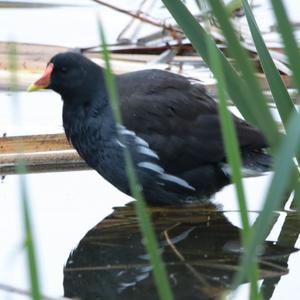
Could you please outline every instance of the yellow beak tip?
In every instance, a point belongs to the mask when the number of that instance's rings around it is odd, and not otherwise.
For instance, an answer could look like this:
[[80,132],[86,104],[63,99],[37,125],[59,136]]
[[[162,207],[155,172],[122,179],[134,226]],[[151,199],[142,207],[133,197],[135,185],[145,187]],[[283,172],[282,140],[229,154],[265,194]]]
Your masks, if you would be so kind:
[[37,91],[38,90],[42,88],[34,84],[30,84],[27,89],[27,92]]

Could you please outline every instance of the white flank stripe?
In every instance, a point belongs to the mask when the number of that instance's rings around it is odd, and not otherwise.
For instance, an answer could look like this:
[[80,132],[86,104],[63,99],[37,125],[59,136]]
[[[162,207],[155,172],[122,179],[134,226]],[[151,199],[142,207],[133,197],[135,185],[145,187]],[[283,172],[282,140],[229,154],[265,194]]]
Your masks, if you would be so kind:
[[136,136],[134,132],[126,129],[124,128],[125,129],[121,129],[120,132],[121,134],[126,135],[132,136]]
[[185,188],[195,191],[195,188],[189,184],[188,183],[188,182],[176,176],[175,176],[168,174],[164,174],[160,175],[160,178],[164,180],[173,182]]
[[140,167],[148,169],[153,171],[162,175],[164,174],[164,169],[158,165],[153,163],[144,161],[145,162],[141,162],[137,164]]
[[[243,167],[241,169],[241,175],[244,177],[255,177],[262,176],[266,173],[258,170],[254,170],[249,168]],[[221,167],[222,171],[224,172],[226,176],[232,176],[232,171],[229,165],[224,163]]]
[[221,165],[221,168],[225,175],[227,176],[231,176],[231,169],[229,165],[224,163],[224,164]]
[[[159,159],[158,155],[153,151],[149,148],[149,144],[143,139],[139,137],[132,131],[127,129],[122,125],[118,125],[117,128],[119,132],[119,134],[133,136],[134,138],[134,140],[137,146],[137,150],[141,153],[145,155]],[[125,147],[118,139],[117,142],[120,146]]]
[[158,155],[153,151],[150,148],[142,146],[138,146],[138,152],[145,155],[156,158],[157,159],[159,159]]
[[136,284],[135,280],[134,282],[122,283],[120,283],[121,289],[126,289],[128,287],[136,285]]
[[148,273],[144,273],[137,276],[136,277],[136,281],[138,282],[143,280],[149,277],[149,271]]
[[126,135],[135,136],[135,133],[132,131],[128,130],[125,126],[121,125],[117,125],[117,130],[118,130],[120,134]]
[[125,145],[121,142],[119,141],[121,140],[116,139],[116,143],[123,148],[125,148]]
[[243,178],[244,177],[254,177],[263,176],[264,174],[264,172],[258,171],[251,169],[243,167],[241,170]]
[[135,140],[137,143],[138,144],[145,147],[149,147],[149,144],[143,139],[137,136],[136,135]]

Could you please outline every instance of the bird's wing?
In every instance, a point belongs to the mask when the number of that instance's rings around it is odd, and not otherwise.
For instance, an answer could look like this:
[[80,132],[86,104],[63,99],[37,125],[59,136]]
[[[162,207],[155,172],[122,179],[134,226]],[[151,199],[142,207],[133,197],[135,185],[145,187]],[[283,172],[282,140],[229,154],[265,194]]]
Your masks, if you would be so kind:
[[[152,150],[157,153],[164,167],[169,170],[176,171],[183,171],[192,168],[195,164],[202,165],[209,163],[217,163],[223,161],[225,157],[221,131],[216,102],[207,95],[202,85],[198,84],[193,84],[188,79],[168,72],[151,70],[129,73],[119,78],[119,93],[121,97],[121,103],[124,125],[146,141]],[[239,118],[233,117],[241,149],[253,150],[262,148],[267,146],[263,135],[255,128]]]

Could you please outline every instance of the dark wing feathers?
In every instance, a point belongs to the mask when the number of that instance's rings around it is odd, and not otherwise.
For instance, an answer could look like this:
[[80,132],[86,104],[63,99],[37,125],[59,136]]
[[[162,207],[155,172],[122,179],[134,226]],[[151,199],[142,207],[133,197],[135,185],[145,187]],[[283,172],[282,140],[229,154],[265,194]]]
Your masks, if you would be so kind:
[[[188,170],[198,164],[217,163],[223,161],[225,156],[216,102],[207,95],[203,86],[199,84],[193,84],[187,79],[178,75],[158,70],[145,70],[118,76],[119,95],[122,95],[121,104],[125,126],[147,141],[152,149],[159,155],[164,168],[176,172]],[[234,121],[241,150],[247,149],[247,151],[258,150],[267,146],[265,139],[258,130],[241,119],[234,117]],[[174,160],[176,160],[176,170],[172,170],[174,166]]]

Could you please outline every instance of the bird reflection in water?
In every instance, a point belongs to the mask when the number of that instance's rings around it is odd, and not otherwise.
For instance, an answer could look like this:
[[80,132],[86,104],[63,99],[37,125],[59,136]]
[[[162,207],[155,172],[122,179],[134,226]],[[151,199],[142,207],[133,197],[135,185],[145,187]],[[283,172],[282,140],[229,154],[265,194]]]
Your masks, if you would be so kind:
[[[175,299],[217,299],[228,289],[234,274],[239,269],[239,259],[242,249],[240,242],[240,231],[238,227],[232,225],[220,210],[211,204],[207,205],[182,207],[150,207],[149,209],[159,244],[161,254],[166,265]],[[152,269],[149,257],[145,250],[133,204],[131,203],[125,207],[119,207],[109,216],[88,232],[68,258],[64,271],[64,292],[66,297],[76,297],[82,299],[139,299],[148,300],[159,299],[151,273]],[[271,242],[265,242],[258,256],[261,278],[270,278],[279,277],[287,273],[287,260],[290,254],[295,251],[295,248],[287,248]]]

